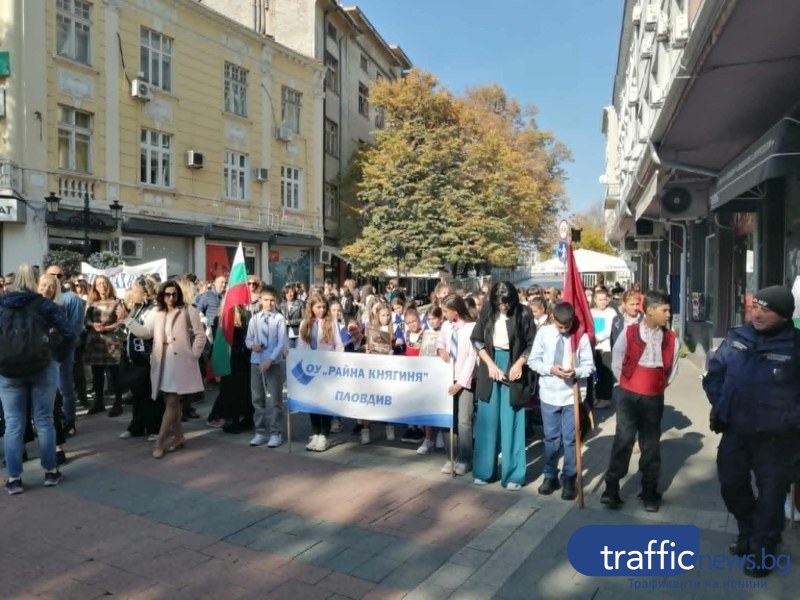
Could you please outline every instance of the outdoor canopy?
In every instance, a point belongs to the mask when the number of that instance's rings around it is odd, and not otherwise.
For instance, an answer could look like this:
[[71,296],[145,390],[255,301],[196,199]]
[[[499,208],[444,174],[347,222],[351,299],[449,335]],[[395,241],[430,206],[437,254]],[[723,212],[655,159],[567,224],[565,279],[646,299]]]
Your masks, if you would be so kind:
[[796,110],[789,115],[784,117],[764,135],[726,167],[718,177],[716,186],[710,198],[710,210],[717,210],[725,206],[726,209],[740,209],[743,202],[750,203],[763,199],[763,193],[747,193],[753,188],[770,179],[783,177],[791,173],[800,171],[800,110]]
[[[623,258],[617,256],[605,254],[585,249],[579,249],[574,251],[574,255],[578,270],[583,273],[631,272],[628,266]],[[564,273],[566,265],[557,258],[551,259],[534,265],[531,270],[532,274]]]

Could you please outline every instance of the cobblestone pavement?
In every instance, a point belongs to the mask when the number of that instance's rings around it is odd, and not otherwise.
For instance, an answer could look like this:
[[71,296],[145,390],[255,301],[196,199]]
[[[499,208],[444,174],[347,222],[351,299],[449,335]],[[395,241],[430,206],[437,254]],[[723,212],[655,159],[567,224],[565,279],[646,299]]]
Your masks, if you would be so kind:
[[[566,556],[567,541],[577,528],[590,524],[680,523],[701,527],[701,551],[723,554],[735,529],[718,494],[714,461],[717,438],[707,430],[707,404],[699,389],[699,371],[685,360],[677,381],[669,391],[664,421],[663,470],[664,505],[659,513],[644,513],[636,497],[639,476],[632,474],[622,490],[627,504],[618,512],[605,511],[598,502],[614,426],[613,412],[600,413],[597,431],[584,447],[587,507],[581,510],[559,498],[536,495],[541,473],[541,442],[533,442],[529,450],[529,485],[515,493],[493,486],[475,487],[469,477],[450,478],[439,473],[444,454],[416,455],[415,446],[386,442],[376,427],[372,446],[361,446],[349,432],[334,435],[335,447],[323,454],[302,451],[308,430],[306,416],[293,415],[293,448],[249,448],[249,434],[231,435],[190,422],[188,447],[157,462],[150,457],[151,445],[141,439],[118,439],[128,421],[101,416],[79,419],[79,435],[68,442],[64,484],[51,490],[41,487],[42,473],[34,461],[26,463],[26,494],[0,499],[0,598],[47,598],[88,600],[108,596],[128,598],[285,598],[289,599],[386,598],[432,599],[445,598],[615,598],[634,593],[633,583],[625,578],[588,578],[574,572]],[[665,597],[710,598],[739,592],[739,584],[752,582],[738,571],[691,573],[673,580],[686,587],[641,592]],[[761,598],[791,598],[800,578],[795,569],[785,576],[772,575],[757,592]],[[800,539],[795,528],[784,535],[784,550],[800,558]],[[213,391],[197,407],[201,414],[209,409]]]

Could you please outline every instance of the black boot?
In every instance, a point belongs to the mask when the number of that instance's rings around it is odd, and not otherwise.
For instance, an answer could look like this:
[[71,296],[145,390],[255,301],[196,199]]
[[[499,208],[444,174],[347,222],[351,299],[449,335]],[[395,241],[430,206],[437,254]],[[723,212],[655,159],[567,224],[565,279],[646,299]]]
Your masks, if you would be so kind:
[[549,495],[561,487],[557,478],[545,478],[543,482],[538,489],[538,493],[542,495]]
[[561,499],[570,501],[575,499],[577,495],[576,486],[576,475],[571,477],[565,477],[563,480],[563,488],[561,494]]
[[[753,578],[765,578],[775,569],[774,559],[776,551],[776,548],[749,548],[750,553],[754,555],[754,561],[746,560],[744,565],[743,572],[746,576]],[[765,556],[769,555],[773,557],[773,563],[768,567],[761,564],[761,557]]]
[[749,553],[749,534],[740,533],[737,537],[737,541],[729,546],[729,553],[736,556],[743,556]]
[[660,508],[661,494],[654,489],[647,489],[642,491],[639,496],[642,501],[644,510],[648,512],[658,512]]
[[619,488],[613,488],[607,485],[606,489],[601,496],[600,502],[608,508],[611,509],[617,509],[624,503],[619,494]]

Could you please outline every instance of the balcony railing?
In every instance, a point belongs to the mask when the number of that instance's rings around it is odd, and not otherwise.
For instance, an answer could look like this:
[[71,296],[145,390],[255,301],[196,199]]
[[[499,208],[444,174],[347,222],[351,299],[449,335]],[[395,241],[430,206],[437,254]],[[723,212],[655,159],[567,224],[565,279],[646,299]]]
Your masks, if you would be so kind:
[[90,201],[95,200],[95,187],[96,183],[94,179],[85,178],[74,176],[58,176],[57,181],[57,195],[63,199],[74,200],[83,200],[86,193],[88,193]]
[[278,210],[270,210],[266,212],[266,218],[268,227],[277,231],[281,231],[318,236],[322,234],[322,221],[321,216],[317,213],[290,210],[283,208]]
[[20,192],[20,168],[16,163],[7,159],[0,158],[0,189],[9,190]]
[[610,183],[606,185],[606,193],[605,195],[606,199],[614,199],[618,200],[620,197],[621,187],[619,183]]

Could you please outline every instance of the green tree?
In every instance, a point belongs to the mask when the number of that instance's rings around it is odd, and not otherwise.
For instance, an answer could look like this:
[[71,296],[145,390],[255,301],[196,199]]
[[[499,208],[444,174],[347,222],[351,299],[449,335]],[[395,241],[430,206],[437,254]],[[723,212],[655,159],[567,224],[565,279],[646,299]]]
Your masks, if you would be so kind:
[[522,109],[498,86],[471,90],[461,99],[440,87],[434,76],[416,70],[400,81],[377,83],[371,91],[370,103],[386,115],[386,128],[376,132],[376,144],[360,149],[349,168],[341,189],[354,192],[355,204],[343,207],[345,216],[357,216],[363,227],[360,236],[342,249],[360,272],[374,274],[393,266],[399,257],[402,271],[448,268],[455,272],[482,265],[507,267],[515,265],[520,240],[538,240],[551,229],[559,210],[564,207],[562,162],[570,155],[551,135],[537,129],[532,109]]

